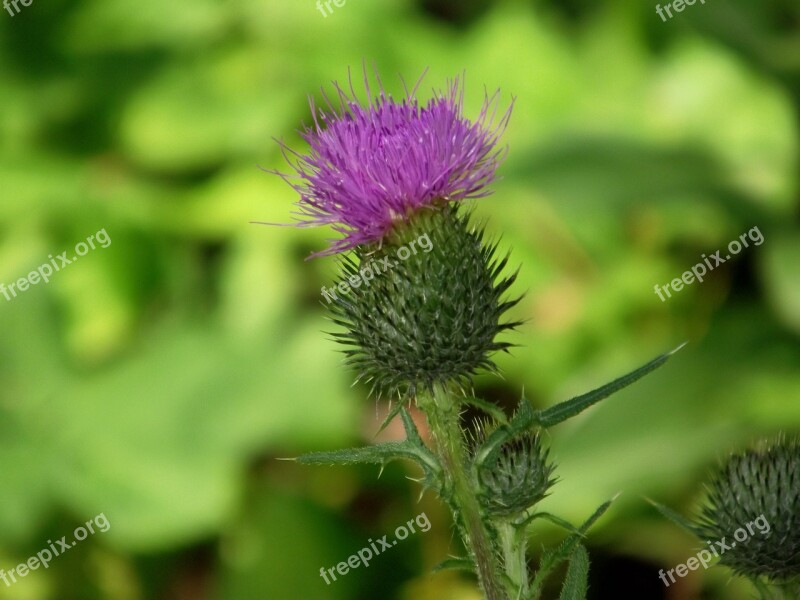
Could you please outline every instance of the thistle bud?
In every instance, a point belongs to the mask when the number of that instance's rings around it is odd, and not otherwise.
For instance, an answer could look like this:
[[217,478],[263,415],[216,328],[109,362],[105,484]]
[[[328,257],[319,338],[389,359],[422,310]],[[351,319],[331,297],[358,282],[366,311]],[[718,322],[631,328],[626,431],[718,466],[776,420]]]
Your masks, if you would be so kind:
[[707,503],[702,511],[697,533],[707,540],[720,540],[727,538],[729,547],[721,556],[720,563],[729,567],[739,574],[754,578],[763,577],[773,583],[780,584],[800,577],[800,445],[796,442],[779,442],[733,455],[710,482]]
[[520,514],[544,498],[555,481],[552,477],[554,465],[548,462],[548,451],[542,448],[539,436],[533,433],[525,433],[504,444],[493,464],[482,465],[477,472],[483,487],[482,504],[490,515],[508,517]]
[[341,282],[360,281],[359,287],[329,305],[335,321],[347,330],[336,338],[345,344],[348,361],[358,372],[358,378],[372,383],[374,389],[386,394],[406,396],[431,390],[437,384],[463,383],[479,369],[494,369],[490,354],[511,345],[496,339],[500,333],[517,325],[503,322],[502,316],[516,301],[503,301],[503,295],[515,279],[514,275],[503,278],[501,274],[507,260],[495,258],[495,245],[485,243],[483,230],[470,226],[468,216],[461,214],[455,205],[446,205],[421,211],[394,229],[380,245],[364,246],[357,249],[356,258],[341,259],[344,273]]

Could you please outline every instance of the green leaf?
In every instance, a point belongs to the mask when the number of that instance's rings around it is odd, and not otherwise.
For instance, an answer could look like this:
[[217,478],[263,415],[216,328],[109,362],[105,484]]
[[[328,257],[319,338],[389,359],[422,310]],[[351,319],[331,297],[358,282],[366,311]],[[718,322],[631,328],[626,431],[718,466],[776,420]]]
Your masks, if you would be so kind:
[[571,556],[569,566],[559,600],[585,600],[588,590],[589,556],[585,548],[582,544],[578,544]]
[[404,427],[407,439],[412,443],[419,447],[427,450],[427,449],[409,412],[403,407],[401,407],[401,417]]
[[463,402],[481,410],[493,417],[497,422],[505,425],[508,424],[508,419],[503,411],[496,405],[476,397],[468,397],[463,400]]
[[401,411],[404,407],[403,402],[398,402],[391,410],[378,429],[378,433],[381,433],[394,419]]
[[442,487],[442,469],[437,458],[428,448],[423,441],[411,416],[405,408],[401,407],[399,411],[402,419],[407,439],[401,442],[390,442],[358,448],[354,448],[323,452],[316,452],[303,455],[292,460],[305,464],[328,465],[345,465],[370,463],[383,465],[394,460],[404,459],[414,461],[422,468],[425,475],[424,479],[420,480],[426,488],[430,488],[441,494]]
[[532,587],[535,590],[540,589],[544,580],[552,571],[564,561],[569,559],[589,529],[608,509],[616,498],[603,503],[576,532],[565,539],[561,543],[555,550],[549,550],[544,553],[541,562],[540,567],[535,577]]
[[427,467],[435,471],[439,470],[438,462],[430,452],[422,449],[412,442],[408,441],[401,442],[390,442],[369,446],[323,452],[316,452],[303,455],[294,459],[299,463],[314,465],[346,465],[372,463],[377,464],[384,464],[393,460],[408,459],[416,462],[422,466]]
[[463,558],[450,558],[441,562],[433,568],[432,573],[436,573],[440,571],[451,569],[452,570],[461,570],[475,573],[475,567],[471,560]]
[[535,415],[536,422],[543,427],[548,428],[558,424],[574,416],[631,384],[666,363],[668,359],[686,345],[684,343],[673,350],[658,357],[634,371],[590,392],[558,404],[545,410],[537,411]]
[[697,527],[690,521],[666,506],[659,503],[648,498],[645,499],[651,504],[666,518],[682,528],[697,536],[702,537],[701,531],[700,533]]
[[516,436],[529,430],[536,424],[535,413],[530,404],[525,398],[522,398],[518,408],[511,420],[507,425],[502,425],[490,435],[488,437],[475,454],[473,466],[477,468],[496,459],[497,454],[505,443]]
[[572,533],[579,532],[578,528],[567,521],[550,513],[544,512],[539,512],[531,515],[517,525],[519,527],[523,527],[528,525],[533,521],[538,518],[546,520]]

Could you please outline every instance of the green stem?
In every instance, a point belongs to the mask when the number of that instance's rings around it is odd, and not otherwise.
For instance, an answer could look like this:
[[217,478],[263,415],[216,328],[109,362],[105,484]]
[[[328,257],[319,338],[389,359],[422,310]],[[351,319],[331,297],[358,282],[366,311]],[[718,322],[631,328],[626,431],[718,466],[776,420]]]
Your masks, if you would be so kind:
[[751,579],[762,600],[796,600],[800,595],[800,583],[796,582],[770,583],[760,579]]
[[523,598],[527,596],[529,588],[528,569],[526,555],[526,537],[511,521],[504,521],[498,526],[498,530],[503,554],[505,571],[510,583],[515,598]]
[[466,453],[462,431],[459,420],[459,407],[451,394],[437,386],[431,395],[420,395],[417,399],[419,407],[426,413],[436,447],[447,481],[444,497],[451,504],[456,522],[461,524],[464,541],[474,560],[480,585],[487,600],[508,600],[497,572],[495,556],[488,532],[482,520],[477,492],[466,470]]

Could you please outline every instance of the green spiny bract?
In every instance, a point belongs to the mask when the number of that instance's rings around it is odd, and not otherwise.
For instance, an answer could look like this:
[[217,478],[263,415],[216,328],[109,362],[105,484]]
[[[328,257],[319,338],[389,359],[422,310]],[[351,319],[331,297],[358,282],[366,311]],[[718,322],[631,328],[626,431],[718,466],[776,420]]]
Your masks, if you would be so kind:
[[740,574],[754,578],[765,577],[774,583],[790,581],[800,577],[800,444],[793,442],[781,442],[733,455],[710,482],[708,498],[696,531],[704,540],[733,539],[735,531],[759,519],[761,527],[744,541],[740,540],[722,555],[720,562]]
[[542,448],[540,437],[535,433],[527,432],[505,443],[501,448],[493,464],[485,464],[478,468],[478,477],[482,488],[481,502],[488,513],[494,516],[509,517],[520,515],[544,498],[555,481],[552,476],[555,467],[548,462],[548,451]]
[[[347,330],[333,336],[346,345],[347,362],[357,371],[357,378],[371,384],[374,391],[391,396],[409,397],[421,392],[428,392],[437,384],[464,384],[480,369],[495,370],[489,354],[509,348],[510,344],[496,339],[500,333],[519,324],[502,321],[502,315],[519,300],[504,300],[503,296],[516,278],[515,274],[501,277],[508,258],[496,258],[496,244],[485,243],[483,229],[470,227],[468,214],[461,214],[456,206],[444,205],[414,214],[408,223],[400,223],[380,245],[358,247],[353,258],[342,258],[343,281],[361,280],[359,286],[330,304],[334,321]],[[365,275],[371,271],[370,281]]]

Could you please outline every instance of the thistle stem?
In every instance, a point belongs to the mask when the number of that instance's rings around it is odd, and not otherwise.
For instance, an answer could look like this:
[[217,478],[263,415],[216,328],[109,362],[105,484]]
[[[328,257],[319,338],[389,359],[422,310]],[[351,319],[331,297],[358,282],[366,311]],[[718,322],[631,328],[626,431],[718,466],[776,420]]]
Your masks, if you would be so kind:
[[466,453],[462,431],[459,420],[459,407],[452,394],[436,385],[431,395],[420,395],[417,399],[419,407],[426,413],[446,479],[444,495],[454,513],[455,520],[460,526],[465,545],[468,549],[475,563],[480,586],[487,600],[507,600],[497,569],[496,556],[487,529],[482,520],[477,491],[467,471],[466,462]]
[[522,531],[509,520],[497,526],[502,548],[505,571],[516,597],[527,597],[529,586],[529,579],[526,555],[526,540],[523,527]]

